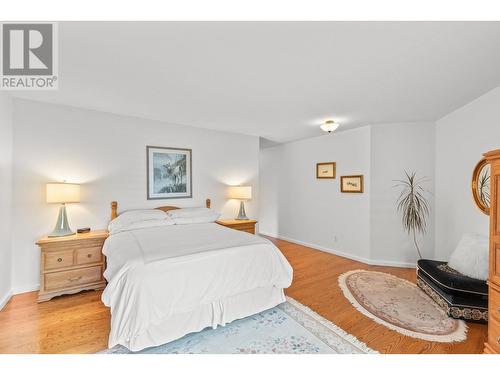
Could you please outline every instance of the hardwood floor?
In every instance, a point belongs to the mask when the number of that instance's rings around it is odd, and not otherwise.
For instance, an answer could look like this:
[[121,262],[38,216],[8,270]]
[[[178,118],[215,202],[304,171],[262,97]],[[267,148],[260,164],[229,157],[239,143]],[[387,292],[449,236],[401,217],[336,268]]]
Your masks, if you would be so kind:
[[[374,322],[355,310],[344,297],[337,283],[338,275],[353,269],[368,269],[386,272],[415,282],[415,269],[372,266],[281,240],[271,239],[282,251],[294,268],[294,278],[292,286],[285,293],[306,305],[381,353],[482,353],[487,334],[486,325],[468,323],[469,329],[467,340],[461,343],[447,344],[424,341],[401,335]],[[33,292],[14,296],[0,313],[0,353],[92,353],[106,348],[110,326],[109,322],[110,316],[109,309],[104,306],[100,300],[101,292],[84,292],[75,295],[59,297],[40,304],[36,303],[37,294]]]
[[370,347],[382,353],[482,353],[487,335],[487,325],[467,323],[469,328],[467,341],[452,344],[432,342],[411,338],[390,330],[366,317],[353,308],[338,286],[338,275],[353,269],[366,269],[385,272],[416,282],[416,269],[376,266],[369,266],[365,264],[284,241],[270,238],[280,249],[290,262],[294,270],[294,279],[291,287],[286,290],[286,294],[306,305],[318,313],[368,345]]

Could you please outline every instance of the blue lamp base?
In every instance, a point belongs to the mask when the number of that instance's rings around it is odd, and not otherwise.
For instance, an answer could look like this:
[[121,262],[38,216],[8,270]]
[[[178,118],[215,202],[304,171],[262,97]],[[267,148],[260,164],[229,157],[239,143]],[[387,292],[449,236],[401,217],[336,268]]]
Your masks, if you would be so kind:
[[244,202],[242,199],[240,202],[240,207],[238,215],[239,216],[234,219],[236,220],[249,220],[247,216],[246,215],[244,204]]
[[62,204],[60,208],[57,221],[54,230],[47,236],[50,237],[59,237],[72,235],[75,233],[70,229],[67,217],[66,208],[65,204]]

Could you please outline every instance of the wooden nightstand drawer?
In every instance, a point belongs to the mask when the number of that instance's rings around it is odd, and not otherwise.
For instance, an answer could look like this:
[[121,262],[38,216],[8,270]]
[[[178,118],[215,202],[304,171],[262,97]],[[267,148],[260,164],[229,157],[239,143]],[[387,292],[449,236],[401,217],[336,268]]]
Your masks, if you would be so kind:
[[102,277],[102,270],[101,266],[95,266],[97,267],[92,267],[59,272],[45,274],[45,288],[50,291],[50,290],[70,288],[75,286],[87,284],[100,281]]
[[87,248],[83,248],[76,250],[76,264],[81,265],[86,264],[97,263],[102,262],[102,249],[101,245],[96,247]]
[[235,224],[230,226],[231,228],[242,231],[254,231],[255,227],[255,224],[253,223],[242,223],[240,224]]
[[43,263],[45,270],[50,270],[68,267],[72,266],[74,263],[74,252],[72,249],[68,249],[68,250],[52,252],[44,252],[44,258]]

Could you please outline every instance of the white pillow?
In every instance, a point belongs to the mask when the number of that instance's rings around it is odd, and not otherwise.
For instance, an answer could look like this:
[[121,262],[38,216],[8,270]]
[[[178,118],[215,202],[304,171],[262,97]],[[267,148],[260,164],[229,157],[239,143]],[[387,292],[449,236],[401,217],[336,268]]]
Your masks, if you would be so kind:
[[169,218],[165,218],[163,219],[147,220],[124,225],[120,226],[113,226],[109,231],[110,235],[126,231],[153,227],[173,225],[175,224],[173,220]]
[[488,276],[489,246],[488,237],[477,234],[464,234],[457,247],[450,257],[448,264],[448,266],[467,276],[481,280],[487,280]]
[[220,216],[220,214],[215,212],[211,212],[211,213],[200,216],[190,217],[181,217],[173,218],[172,221],[176,224],[189,224],[204,223],[208,223],[215,222]]
[[164,220],[168,219],[167,214],[163,211],[155,209],[140,209],[136,210],[129,210],[122,213],[116,218],[110,222],[107,229],[111,232],[118,230],[122,230],[123,228],[135,223],[151,220]]
[[178,218],[189,218],[209,216],[214,214],[215,212],[212,210],[208,208],[202,207],[195,207],[191,208],[184,208],[171,210],[167,212],[167,215],[173,219]]

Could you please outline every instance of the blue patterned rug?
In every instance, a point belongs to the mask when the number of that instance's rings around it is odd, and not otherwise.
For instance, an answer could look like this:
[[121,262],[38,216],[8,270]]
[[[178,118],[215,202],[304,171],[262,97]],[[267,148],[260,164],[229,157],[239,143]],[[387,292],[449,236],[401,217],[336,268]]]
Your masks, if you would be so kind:
[[200,332],[192,333],[172,342],[156,347],[148,348],[136,353],[131,352],[122,346],[118,346],[99,353],[103,354],[196,354],[202,353],[213,354],[313,354],[317,353],[332,354],[340,354],[377,353],[358,340],[305,306],[288,297],[286,302],[276,307],[246,318],[240,319],[216,329],[208,328]]

